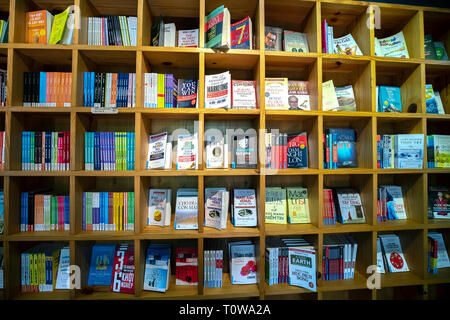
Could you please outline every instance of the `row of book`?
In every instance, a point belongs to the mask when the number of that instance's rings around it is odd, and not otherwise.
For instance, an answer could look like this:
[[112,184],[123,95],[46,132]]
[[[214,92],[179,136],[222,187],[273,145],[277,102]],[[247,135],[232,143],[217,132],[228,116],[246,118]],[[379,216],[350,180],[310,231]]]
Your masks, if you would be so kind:
[[428,168],[450,168],[450,135],[427,135],[427,160]]
[[306,53],[309,52],[309,48],[306,34],[289,30],[284,30],[283,28],[270,26],[265,26],[265,36],[264,40],[265,46],[265,50],[272,51],[302,52]]
[[267,109],[288,110],[310,110],[310,102],[308,81],[289,80],[288,78],[265,78],[265,106]]
[[152,25],[151,30],[151,46],[168,47],[198,47],[199,39],[199,29],[183,30],[179,30],[177,31],[175,23],[164,23],[164,19],[161,13],[156,22]]
[[322,267],[322,280],[341,280],[354,279],[358,244],[351,235],[328,235],[324,237]]
[[198,100],[197,96],[198,92],[198,78],[186,79],[176,79],[174,75],[172,74],[144,73],[144,108],[198,108]]
[[425,59],[434,60],[444,60],[448,61],[449,59],[444,45],[443,42],[439,41],[435,41],[433,40],[433,36],[430,34],[425,34],[424,37],[425,55]]
[[221,288],[223,284],[223,263],[224,255],[223,250],[204,250],[204,288]]
[[341,87],[335,87],[333,80],[329,80],[322,83],[322,107],[324,111],[357,111],[356,104],[353,87],[352,85],[349,85]]
[[436,274],[438,273],[438,268],[446,268],[450,267],[450,262],[445,244],[442,233],[434,232],[428,232],[428,267],[427,269],[429,273]]
[[119,171],[134,170],[135,166],[135,132],[85,132],[85,170]]
[[306,188],[300,187],[288,187],[284,188],[278,187],[266,187],[265,192],[265,223],[270,224],[283,224],[310,223],[308,193]]
[[323,188],[323,225],[335,225],[336,221],[342,224],[362,223],[366,222],[363,206],[359,192],[353,188]]
[[135,197],[134,192],[83,192],[83,231],[120,231],[124,230],[129,231],[133,231],[135,222]]
[[294,134],[280,133],[279,130],[271,130],[271,133],[266,133],[265,150],[266,157],[265,161],[266,163],[265,167],[271,169],[308,168],[308,152],[307,133],[305,132]]
[[356,144],[357,138],[356,132],[354,129],[344,128],[328,128],[323,135],[323,169],[355,168],[358,167]]
[[351,33],[338,38],[334,38],[334,27],[328,24],[327,19],[323,19],[321,26],[321,33],[322,53],[336,54],[357,55],[363,55],[359,47],[353,37]]
[[72,72],[24,72],[23,101],[23,106],[42,107],[71,107]]
[[424,134],[399,134],[397,135],[377,135],[377,168],[412,169],[423,169]]
[[70,132],[46,132],[24,131],[22,134],[22,170],[43,171],[52,171],[54,170],[65,171],[69,170],[70,160]]
[[401,186],[393,185],[387,185],[383,186],[379,186],[377,190],[377,222],[384,222],[388,220],[403,220],[407,219],[407,218]]
[[105,17],[88,17],[88,45],[95,45],[106,46],[110,45],[121,46],[137,46],[137,17],[129,16],[130,17],[109,15]]
[[0,106],[6,106],[6,100],[7,78],[7,71],[2,69],[0,69]]
[[22,192],[20,197],[21,205],[20,232],[34,231],[66,231],[70,230],[70,209],[69,196],[62,196],[49,194],[41,191],[35,191],[31,192]]
[[5,142],[5,138],[6,136],[5,131],[0,131],[0,170],[4,170],[6,169],[5,154],[6,146]]
[[75,14],[75,10],[74,6],[70,6],[62,12],[54,16],[49,11],[45,10],[34,11],[26,13],[26,43],[41,44],[65,44],[67,45],[72,44]]
[[69,284],[70,248],[54,241],[53,243],[41,243],[21,253],[21,292],[51,292],[60,289],[69,289]]
[[84,72],[84,106],[89,107],[104,107],[108,108],[121,107],[136,107],[136,73],[114,73],[92,72]]

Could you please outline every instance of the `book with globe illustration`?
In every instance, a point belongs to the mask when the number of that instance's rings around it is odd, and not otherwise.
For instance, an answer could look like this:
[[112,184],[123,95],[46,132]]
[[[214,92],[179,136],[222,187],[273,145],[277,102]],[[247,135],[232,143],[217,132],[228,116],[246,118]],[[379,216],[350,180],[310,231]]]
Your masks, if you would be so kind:
[[219,230],[227,228],[226,227],[228,208],[228,198],[229,194],[225,188],[205,188],[205,219],[204,223],[205,227],[211,227]]
[[233,197],[234,201],[232,207],[231,216],[232,222],[235,227],[256,227],[257,225],[256,193],[254,189],[234,189],[234,193]]

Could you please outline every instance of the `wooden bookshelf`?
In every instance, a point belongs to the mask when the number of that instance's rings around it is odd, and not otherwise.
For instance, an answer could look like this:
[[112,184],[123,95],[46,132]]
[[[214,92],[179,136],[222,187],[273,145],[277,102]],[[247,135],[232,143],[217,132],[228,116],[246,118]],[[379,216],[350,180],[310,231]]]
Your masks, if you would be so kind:
[[[212,298],[325,299],[436,299],[449,288],[450,270],[440,270],[436,276],[427,272],[427,232],[436,230],[443,233],[448,249],[450,245],[450,223],[427,218],[427,187],[432,184],[450,185],[450,169],[427,169],[426,143],[424,147],[424,170],[376,169],[376,135],[401,133],[450,134],[450,62],[425,60],[423,34],[432,33],[434,40],[443,41],[450,54],[449,9],[444,9],[354,1],[320,0],[255,0],[247,1],[225,0],[44,0],[0,0],[0,19],[10,18],[9,43],[0,45],[0,67],[8,70],[7,105],[0,108],[0,129],[6,131],[6,171],[0,171],[0,185],[5,191],[5,231],[0,240],[5,252],[5,289],[0,291],[0,299],[208,299]],[[166,170],[150,171],[145,169],[148,135],[177,128],[199,131],[199,146],[204,145],[201,137],[207,128],[227,129],[236,127],[262,129],[279,128],[288,132],[308,131],[309,169],[266,170],[260,157],[257,169],[208,169],[200,162],[198,170]],[[351,234],[359,243],[355,280],[318,281],[317,293],[285,284],[268,287],[264,279],[265,239],[274,236],[301,236],[313,242],[318,250],[317,272],[321,272],[323,239],[329,234]],[[43,241],[57,241],[70,246],[71,262],[82,269],[82,290],[60,290],[50,293],[20,293],[20,253]],[[187,243],[199,247],[199,286],[176,286],[172,275],[169,290],[165,293],[143,291],[143,279],[146,247],[152,241],[169,242],[175,246]],[[203,288],[203,251],[215,239],[252,239],[256,242],[259,283],[255,285],[231,285],[229,273],[224,272],[223,288]],[[86,287],[92,245],[96,243],[118,243],[124,241],[135,244],[136,290],[134,295],[112,293],[107,287]],[[219,231],[204,227],[204,188],[222,186],[230,188],[249,187],[256,189],[258,205],[258,226],[254,228],[235,228],[229,222],[227,230]],[[135,230],[118,232],[82,232],[82,195],[83,191],[135,191]],[[20,193],[43,185],[66,192],[70,197],[70,232],[20,232]],[[134,171],[113,172],[84,170],[84,131],[125,130],[136,132],[136,166]],[[121,108],[117,115],[95,115],[83,106],[83,75],[84,71],[136,73],[136,108]],[[173,188],[173,197],[180,186],[199,189],[199,230],[174,230],[173,226],[162,228],[146,226],[149,187]],[[21,172],[21,132],[25,130],[70,131],[70,172]],[[199,77],[199,109],[150,109],[143,106],[143,77],[146,72],[172,73],[179,77]],[[72,46],[25,44],[25,14],[29,11],[45,9],[57,14],[71,4],[80,7],[80,29],[75,30]],[[204,48],[204,16],[222,3],[230,10],[232,23],[250,15],[256,41],[254,50],[231,50],[220,52]],[[233,79],[255,80],[257,85],[258,110],[204,110],[204,75],[230,70]],[[22,107],[23,75],[25,71],[57,71],[72,72],[72,107]],[[272,225],[264,223],[264,196],[266,186],[306,186],[309,194],[311,223],[303,225]],[[87,17],[108,14],[138,16],[137,47],[87,46]],[[323,208],[323,187],[352,186],[360,191],[367,220],[366,224],[325,226],[322,222]],[[290,111],[264,110],[264,77],[281,77],[309,81],[312,111]],[[366,289],[366,267],[376,263],[376,238],[379,233],[396,233],[400,238],[411,272],[382,275],[382,290]],[[323,170],[322,134],[328,127],[354,128],[358,132],[357,151],[359,167],[354,169]],[[177,30],[199,28],[199,48],[150,47],[150,27],[161,13],[167,22],[176,22]],[[402,185],[408,219],[404,221],[377,222],[377,188],[381,183]],[[264,25],[308,33],[310,53],[264,51]],[[358,112],[328,112],[322,110],[322,82],[331,79],[338,85],[353,84]],[[321,22],[325,17],[334,28],[337,37],[352,32],[364,56],[350,56],[321,53]],[[377,57],[374,53],[374,38],[391,35],[403,29],[411,59]],[[376,113],[375,85],[393,85],[401,87],[403,113]],[[431,83],[440,93],[447,115],[425,114],[425,83]],[[367,28],[368,22],[373,26],[377,11],[381,18],[381,29]],[[411,102],[417,104],[417,113],[406,113]],[[200,148],[199,158],[203,160],[204,148]],[[259,147],[265,147],[259,135]]]

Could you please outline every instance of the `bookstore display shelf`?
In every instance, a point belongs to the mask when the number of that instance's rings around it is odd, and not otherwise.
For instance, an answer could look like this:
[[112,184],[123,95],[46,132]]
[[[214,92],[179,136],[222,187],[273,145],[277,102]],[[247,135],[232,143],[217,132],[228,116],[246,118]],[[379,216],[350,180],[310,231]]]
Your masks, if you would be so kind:
[[[367,2],[324,0],[319,1],[255,0],[245,2],[233,0],[174,0],[169,2],[162,0],[58,0],[40,1],[11,0],[0,2],[0,12],[10,12],[9,44],[0,44],[0,65],[8,71],[6,107],[0,107],[3,128],[6,132],[6,170],[0,171],[5,197],[5,234],[0,236],[5,252],[5,290],[0,290],[0,296],[11,299],[170,299],[268,298],[294,295],[325,299],[341,294],[349,298],[378,299],[395,296],[397,289],[445,285],[450,283],[450,269],[440,269],[436,276],[426,271],[427,231],[438,230],[449,241],[450,222],[427,218],[427,187],[441,175],[450,175],[450,168],[427,169],[426,146],[424,150],[424,169],[376,169],[376,135],[401,133],[450,134],[449,61],[426,60],[423,48],[424,34],[431,33],[450,47],[449,32],[441,29],[450,17],[450,10],[380,3],[381,29],[368,29],[365,24],[376,15]],[[270,129],[308,132],[309,169],[266,170],[263,157],[256,169],[207,169],[203,162],[197,170],[145,170],[148,135],[181,127],[191,129],[196,120],[200,133],[208,127]],[[87,287],[80,291],[57,291],[49,293],[20,293],[20,276],[14,266],[20,265],[20,254],[32,244],[46,241],[66,242],[71,247],[71,261],[88,269],[91,248],[84,243],[132,241],[142,252],[136,256],[136,295],[112,293],[108,287]],[[361,263],[352,280],[318,281],[317,293],[287,284],[268,286],[264,281],[265,239],[269,236],[314,236],[318,252],[318,271],[322,264],[323,237],[335,234],[352,234],[361,242],[365,253],[358,253],[357,262]],[[142,290],[146,243],[155,240],[168,241],[190,239],[199,243],[199,286],[176,286],[173,273],[166,294]],[[205,241],[219,238],[256,240],[258,252],[259,285],[231,285],[230,274],[224,273],[222,288],[203,288],[203,250]],[[135,231],[82,231],[82,193],[94,185],[110,187],[121,183],[124,178],[128,189],[136,194]],[[19,195],[32,180],[49,185],[55,192],[62,186],[70,198],[70,231],[19,232]],[[228,222],[227,229],[219,230],[203,227],[204,187],[240,187],[249,183],[257,192],[259,225],[255,228],[237,228]],[[83,107],[83,75],[85,71],[136,72],[136,108],[119,108],[118,115],[92,115],[91,108]],[[170,227],[147,227],[148,188],[166,185],[176,190],[180,185],[199,189],[199,230],[174,230],[174,216]],[[84,167],[84,132],[123,129],[136,132],[136,166],[134,171],[86,171]],[[21,132],[28,130],[71,131],[71,152],[70,171],[20,171]],[[173,73],[180,77],[199,77],[199,109],[166,109],[143,108],[143,76],[145,72]],[[73,4],[80,6],[81,28],[74,30],[73,45],[25,44],[25,12],[42,9],[58,12]],[[229,9],[233,20],[251,16],[255,38],[255,50],[232,49],[225,52],[204,48],[204,16],[222,3]],[[204,76],[228,70],[232,73],[232,79],[256,80],[258,110],[204,109]],[[72,72],[71,107],[22,107],[23,71],[57,71]],[[278,225],[263,223],[265,187],[307,185],[310,198],[311,223]],[[359,186],[367,218],[366,224],[328,226],[321,223],[324,214],[322,189],[341,184]],[[86,17],[123,14],[139,17],[137,47],[87,45]],[[367,291],[365,268],[376,262],[376,236],[380,233],[397,233],[400,237],[411,272],[381,275],[382,291]],[[265,110],[264,80],[267,76],[309,81],[311,111]],[[351,169],[323,169],[322,135],[326,129],[339,126],[356,129],[358,133],[357,150],[360,167]],[[199,48],[150,47],[150,28],[160,13],[185,29],[199,28]],[[397,183],[406,189],[404,196],[408,220],[377,222],[376,200],[378,184]],[[264,50],[264,25],[278,26],[307,34],[311,53],[300,53]],[[353,84],[358,112],[331,112],[322,110],[322,82],[332,79],[338,85]],[[323,18],[332,21],[337,37],[352,32],[364,55],[352,56],[321,53],[321,22]],[[403,29],[411,59],[376,57],[373,38],[391,35]],[[375,85],[395,85],[401,88],[403,113],[376,113]],[[439,90],[447,115],[425,114],[425,83],[431,83]],[[417,104],[417,113],[405,112],[411,103]]]

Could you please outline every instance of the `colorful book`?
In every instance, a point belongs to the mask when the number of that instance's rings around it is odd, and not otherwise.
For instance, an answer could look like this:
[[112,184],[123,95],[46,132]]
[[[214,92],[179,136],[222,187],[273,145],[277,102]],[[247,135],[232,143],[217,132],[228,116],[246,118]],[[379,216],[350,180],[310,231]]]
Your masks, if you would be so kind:
[[249,16],[237,22],[230,25],[230,29],[231,45],[231,49],[253,49],[252,41],[253,36],[252,29],[252,22]]

